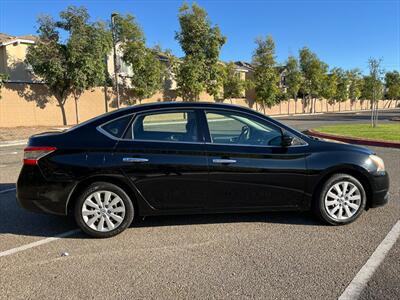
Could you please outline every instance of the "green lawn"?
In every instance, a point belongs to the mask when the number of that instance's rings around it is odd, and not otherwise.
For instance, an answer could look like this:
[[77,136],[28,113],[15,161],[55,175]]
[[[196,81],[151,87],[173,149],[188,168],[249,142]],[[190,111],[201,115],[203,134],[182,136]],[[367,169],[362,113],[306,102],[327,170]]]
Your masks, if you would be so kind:
[[315,130],[321,132],[329,134],[339,135],[351,137],[365,138],[375,140],[400,141],[400,122],[393,124],[378,124],[376,128],[372,128],[370,124],[334,125],[315,128]]

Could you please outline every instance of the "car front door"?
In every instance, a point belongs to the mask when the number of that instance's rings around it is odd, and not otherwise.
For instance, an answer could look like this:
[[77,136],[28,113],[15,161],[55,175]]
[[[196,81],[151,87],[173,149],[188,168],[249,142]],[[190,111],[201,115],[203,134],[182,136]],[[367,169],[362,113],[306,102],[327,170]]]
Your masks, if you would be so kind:
[[123,140],[119,141],[114,153],[114,161],[133,183],[145,200],[153,207],[158,210],[200,210],[204,207],[204,203],[208,177],[207,160],[205,153],[205,144],[199,134],[199,112],[194,110],[162,111],[137,113]]
[[230,209],[249,210],[266,208],[270,209],[277,208],[298,208],[302,203],[306,180],[306,171],[305,158],[307,146],[301,139],[295,139],[295,145],[288,147],[280,146],[282,133],[281,129],[270,122],[250,114],[226,110],[206,110],[202,116],[203,122],[207,124],[205,131],[207,157],[209,166],[209,191],[207,207],[211,209]]

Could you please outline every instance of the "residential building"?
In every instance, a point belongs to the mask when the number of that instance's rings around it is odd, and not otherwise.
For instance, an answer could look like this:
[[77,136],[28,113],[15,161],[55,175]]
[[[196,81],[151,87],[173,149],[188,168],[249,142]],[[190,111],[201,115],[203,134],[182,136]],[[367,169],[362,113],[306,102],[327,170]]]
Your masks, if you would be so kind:
[[23,36],[12,36],[4,33],[0,33],[0,73],[7,74],[10,82],[33,82],[33,75],[29,66],[25,62],[26,54],[28,46],[35,43],[36,37],[31,35]]
[[[37,37],[31,35],[23,36],[12,36],[4,33],[0,33],[0,73],[8,74],[9,82],[21,82],[30,83],[34,81],[34,77],[30,66],[26,64],[25,59],[28,46],[35,43]],[[129,79],[133,74],[132,68],[121,59],[122,54],[119,45],[117,45],[117,71],[119,75],[120,84],[129,84]],[[252,80],[255,67],[250,63],[242,61],[235,61],[236,69],[241,79],[246,80]],[[175,92],[177,87],[172,70],[168,68],[170,72],[164,85],[165,91]],[[105,58],[108,72],[111,78],[114,78],[114,70],[113,51]],[[277,66],[280,77],[280,88],[286,90],[285,81],[286,66]],[[169,58],[165,53],[159,52],[158,57],[161,62],[169,67]],[[242,98],[254,99],[254,91],[243,91]]]

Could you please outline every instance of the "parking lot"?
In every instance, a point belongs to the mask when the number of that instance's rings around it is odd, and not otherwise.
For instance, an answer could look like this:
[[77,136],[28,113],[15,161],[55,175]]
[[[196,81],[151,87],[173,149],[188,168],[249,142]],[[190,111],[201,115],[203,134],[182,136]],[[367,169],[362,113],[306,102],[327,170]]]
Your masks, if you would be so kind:
[[[142,298],[175,299],[200,298],[329,299],[338,298],[398,221],[400,214],[400,149],[371,148],[384,159],[391,179],[390,202],[384,207],[367,211],[354,224],[337,227],[325,226],[309,213],[270,213],[151,217],[134,222],[131,227],[120,235],[110,239],[98,240],[89,238],[77,230],[73,220],[67,218],[29,213],[19,208],[15,200],[15,184],[21,164],[23,145],[0,147],[0,299],[49,298]],[[400,240],[398,240],[368,283],[361,295],[361,299],[400,299]],[[283,121],[301,130],[340,120],[349,114],[312,118],[286,117]],[[365,121],[362,114],[353,120]],[[28,245],[28,249],[19,248]]]

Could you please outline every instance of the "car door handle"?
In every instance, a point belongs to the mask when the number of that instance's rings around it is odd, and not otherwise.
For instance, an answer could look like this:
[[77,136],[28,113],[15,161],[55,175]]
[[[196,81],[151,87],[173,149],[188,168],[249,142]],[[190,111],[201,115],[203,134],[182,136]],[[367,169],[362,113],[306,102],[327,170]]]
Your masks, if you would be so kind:
[[232,164],[237,162],[236,160],[232,159],[213,159],[213,163],[220,164]]
[[146,158],[142,158],[130,157],[125,157],[121,160],[123,160],[123,162],[134,163],[140,163],[146,162],[150,161]]

